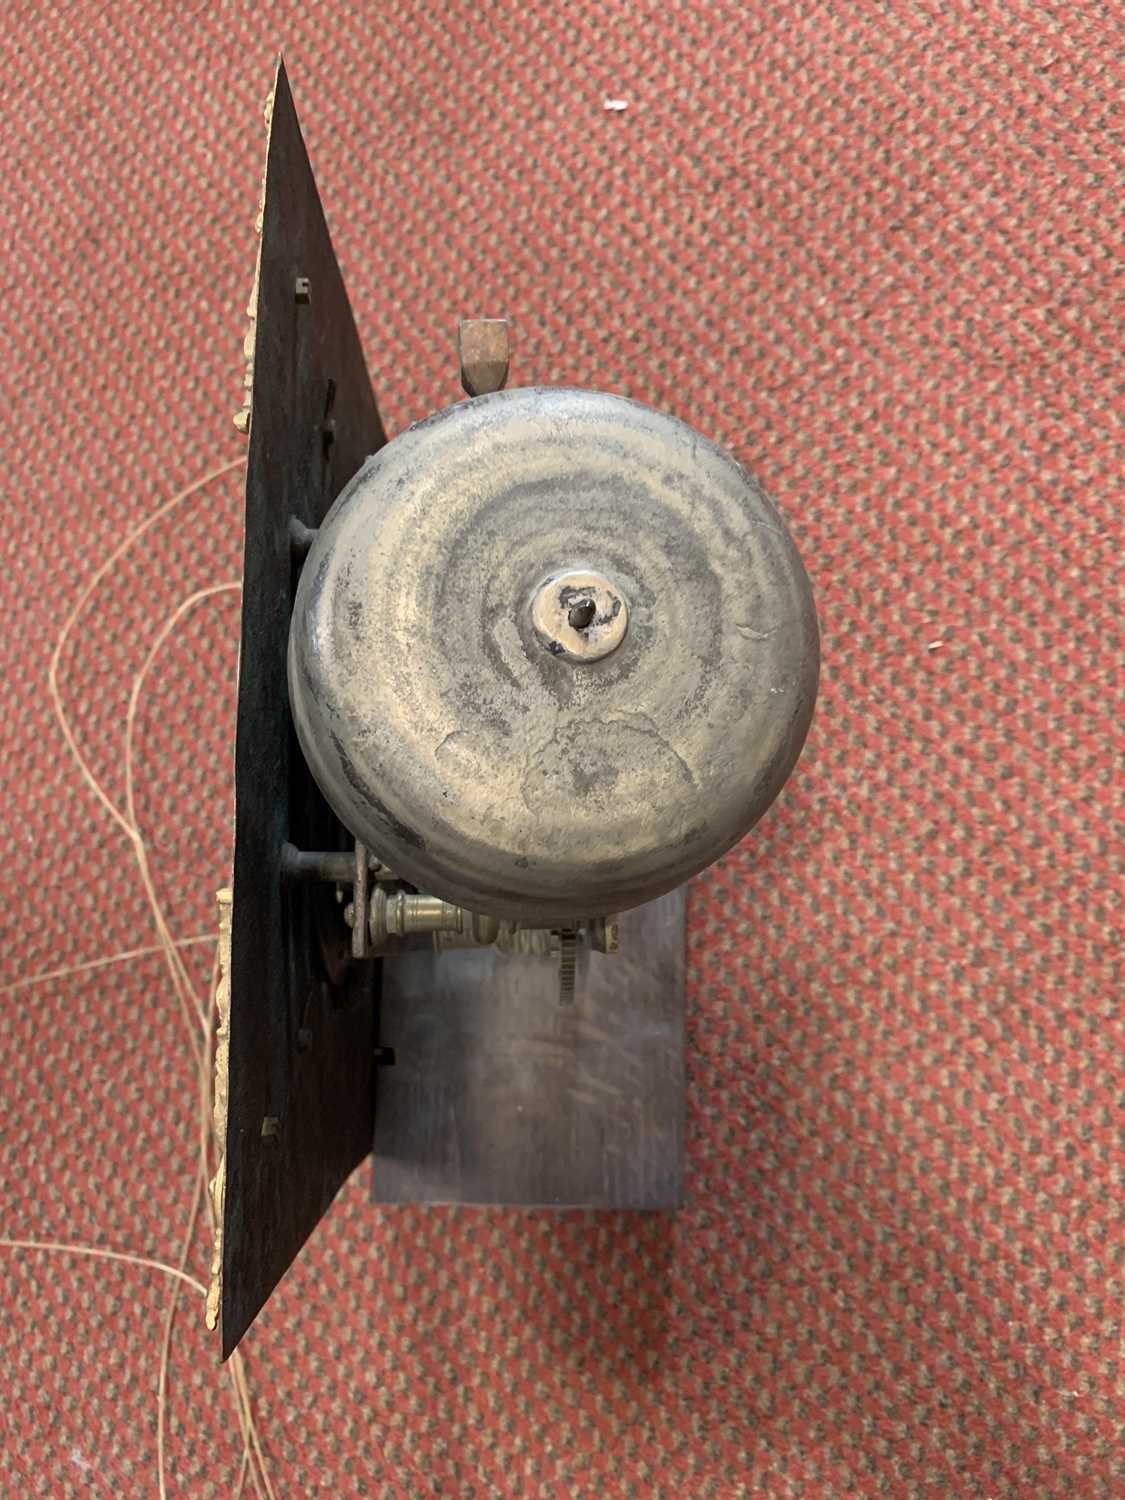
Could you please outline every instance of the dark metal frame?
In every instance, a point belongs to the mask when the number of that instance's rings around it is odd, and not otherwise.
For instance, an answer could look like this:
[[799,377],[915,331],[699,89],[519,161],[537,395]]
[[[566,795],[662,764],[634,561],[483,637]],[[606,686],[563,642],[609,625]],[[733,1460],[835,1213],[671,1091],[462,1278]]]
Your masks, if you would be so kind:
[[284,68],[278,65],[268,143],[255,326],[246,494],[246,529],[235,773],[236,810],[230,1014],[229,1093],[222,1259],[221,1333],[223,1358],[232,1351],[351,1171],[372,1149],[378,965],[350,963],[350,939],[333,883],[289,878],[282,870],[284,848],[349,852],[353,843],[321,797],[296,744],[287,701],[286,649],[293,591],[300,567],[301,537],[322,520],[333,499],[366,457],[385,441],[361,347],[304,146]]

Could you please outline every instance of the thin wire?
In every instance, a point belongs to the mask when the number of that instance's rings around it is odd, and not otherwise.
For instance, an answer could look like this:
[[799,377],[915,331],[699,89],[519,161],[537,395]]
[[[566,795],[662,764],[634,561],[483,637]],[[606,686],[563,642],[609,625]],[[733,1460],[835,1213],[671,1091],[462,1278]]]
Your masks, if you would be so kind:
[[197,1004],[186,969],[173,944],[151,874],[146,845],[137,820],[134,795],[133,740],[141,692],[148,675],[169,635],[185,616],[200,602],[220,594],[240,592],[240,584],[233,582],[210,586],[196,591],[182,600],[165,620],[152,642],[142,665],[133,680],[126,716],[124,761],[125,773],[126,815],[129,827],[135,832],[134,852],[169,966],[174,986],[180,994],[185,1013],[194,1013],[202,1033],[201,1051],[207,1053],[210,1037],[210,1016]]
[[65,645],[87,602],[101,582],[128,551],[152,526],[213,481],[243,466],[245,459],[240,457],[212,469],[173,496],[149,515],[134,529],[91,576],[80,591],[64,622],[52,654],[48,670],[48,687],[59,723],[69,748],[93,794],[128,837],[135,838],[135,832],[98,782],[81,752],[63,707],[58,684],[58,671]]
[[[238,592],[238,583],[227,583],[199,590],[181,600],[161,625],[132,684],[127,711],[124,753],[127,820],[138,836],[133,848],[165,953],[173,985],[180,993],[185,1012],[196,1009],[185,969],[174,952],[160,902],[147,863],[147,848],[136,817],[133,762],[133,743],[142,689],[163,645],[179,622],[200,601],[227,592]],[[210,1126],[211,1036],[214,1002],[218,977],[218,950],[206,1007],[197,1008],[202,1044],[197,1060],[199,1092],[200,1166],[180,1262],[185,1266],[207,1179],[207,1142]],[[228,1368],[243,1445],[244,1465],[251,1452],[258,1462],[249,1466],[249,1474],[258,1500],[264,1500],[262,1482],[269,1500],[275,1500],[252,1412],[242,1359],[235,1355]],[[172,1333],[178,1292],[174,1287],[166,1310],[158,1377],[158,1479],[161,1490],[161,1500],[165,1500],[164,1418]],[[213,1239],[216,1229],[210,1196],[206,1198]]]
[[[95,959],[38,973],[18,981],[0,986],[0,995],[8,994],[42,983],[117,964],[141,957],[165,953],[162,942],[122,951]],[[214,934],[201,934],[190,937],[173,939],[176,949],[215,942]]]
[[[58,684],[58,671],[67,640],[97,586],[129,549],[150,527],[210,482],[242,466],[242,459],[215,468],[172,497],[135,528],[83,586],[63,625],[49,664],[48,687],[54,711],[68,748],[90,790],[130,840],[160,941],[154,950],[164,953],[174,988],[181,1005],[199,1073],[201,1138],[200,1161],[179,1269],[144,1258],[106,1252],[107,1257],[155,1265],[180,1280],[205,1294],[205,1288],[184,1270],[206,1181],[207,1127],[210,1074],[210,1040],[214,987],[206,1009],[197,1003],[187,971],[168,926],[149,870],[146,845],[135,818],[132,766],[132,738],[142,685],[164,641],[182,615],[203,598],[239,587],[229,583],[198,591],[180,603],[159,631],[132,686],[126,722],[125,745],[127,812],[115,806],[83,755],[66,714]],[[236,1350],[227,1366],[244,1446],[237,1487],[241,1495],[247,1472],[261,1500],[263,1483],[269,1500],[276,1500],[253,1415],[243,1361]],[[164,1465],[164,1422],[170,1342],[176,1300],[173,1296],[167,1309],[158,1383],[158,1478],[162,1500],[166,1493]],[[78,1247],[36,1241],[61,1253],[95,1253]]]
[[206,1289],[201,1282],[182,1269],[156,1259],[127,1252],[109,1250],[101,1247],[90,1247],[58,1242],[0,1236],[0,1248],[49,1252],[99,1259],[139,1266],[157,1271],[186,1285],[201,1296],[206,1297]]
[[[80,748],[66,713],[58,683],[59,666],[69,636],[97,587],[131,548],[152,526],[213,481],[241,467],[245,460],[238,459],[212,469],[170,498],[135,527],[84,584],[65,619],[51,657],[48,670],[48,690],[56,717],[68,748],[83,778],[94,795],[132,844],[160,938],[165,950],[174,956],[168,961],[173,969],[179,957],[170,946],[171,942],[149,873],[143,838],[136,827],[114,803],[95,776]],[[184,995],[185,972],[174,979],[174,989],[188,1020],[199,1008]],[[196,1036],[194,1023],[189,1030],[189,1041],[197,1060],[205,1050]]]
[[[239,585],[232,582],[199,590],[181,600],[160,627],[132,684],[126,721],[125,750],[126,815],[138,836],[133,848],[165,952],[173,985],[180,991],[185,1013],[195,1008],[187,976],[170,943],[167,926],[147,863],[147,848],[138,824],[135,805],[133,740],[142,689],[165,641],[188,611],[203,600],[222,593],[238,591]],[[196,1062],[199,1090],[200,1165],[180,1262],[185,1266],[207,1178],[207,1141],[210,1127],[211,1031],[218,973],[217,952],[206,1010],[198,1009],[202,1046]],[[236,1352],[227,1368],[243,1443],[243,1469],[247,1469],[258,1500],[275,1500],[252,1410],[243,1362]],[[160,1486],[165,1485],[164,1416],[172,1331],[176,1306],[176,1292],[174,1288],[166,1312],[158,1379],[158,1474]],[[206,1198],[212,1238],[216,1229],[210,1196]]]
[[[176,1280],[172,1286],[165,1314],[158,1368],[157,1397],[157,1439],[158,1485],[160,1500],[167,1500],[165,1450],[166,1400],[172,1333],[181,1284]],[[203,1187],[203,1179],[196,1173],[192,1203],[182,1245],[179,1264],[181,1268],[185,1266],[195,1231]]]

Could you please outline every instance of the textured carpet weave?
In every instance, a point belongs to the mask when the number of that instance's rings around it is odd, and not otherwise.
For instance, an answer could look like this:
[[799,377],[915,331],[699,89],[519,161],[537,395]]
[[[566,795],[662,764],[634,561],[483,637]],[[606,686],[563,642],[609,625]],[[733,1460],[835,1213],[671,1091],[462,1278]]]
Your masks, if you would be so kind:
[[[267,86],[281,45],[389,432],[456,398],[455,318],[506,313],[514,322],[513,383],[571,383],[627,393],[677,414],[735,451],[784,507],[817,589],[825,660],[817,718],[796,776],[753,837],[693,884],[689,933],[688,1207],[672,1218],[372,1209],[366,1170],[352,1179],[245,1342],[246,1367],[267,1469],[277,1497],[1072,1497],[1125,1496],[1123,1285],[1120,728],[1125,174],[1120,6],[1068,3],[594,4],[195,7],[9,3],[0,37],[0,189],[4,563],[0,788],[0,1235],[179,1263],[197,1175],[198,1115],[190,1034],[159,952],[50,977],[157,941],[133,846],[68,751],[47,687],[52,651],[94,570],[177,490],[245,450],[235,430]],[[239,473],[228,472],[152,523],[92,592],[59,657],[57,684],[75,742],[112,807],[132,807],[176,939],[207,938],[229,861],[236,603],[240,563]],[[0,1245],[0,1495],[156,1495],[157,1382],[169,1276],[142,1264]],[[169,1496],[234,1495],[243,1443],[196,1292],[185,1287],[171,1336],[164,1466]],[[205,997],[213,948],[202,940],[179,950]],[[186,1269],[206,1276],[206,1235],[198,1229]]]

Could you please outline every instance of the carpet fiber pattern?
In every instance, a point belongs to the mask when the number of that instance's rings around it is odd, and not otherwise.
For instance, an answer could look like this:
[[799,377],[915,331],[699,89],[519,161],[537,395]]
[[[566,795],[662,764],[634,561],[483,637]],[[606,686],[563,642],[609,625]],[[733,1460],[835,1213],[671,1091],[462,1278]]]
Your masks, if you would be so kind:
[[[246,1366],[268,1469],[278,1497],[1072,1497],[1125,1495],[1122,1161],[1120,633],[1125,197],[1120,6],[1095,3],[644,4],[198,6],[11,3],[0,42],[5,608],[0,806],[0,1234],[179,1261],[198,1160],[195,1073],[183,1017],[158,952],[52,979],[43,973],[157,942],[130,839],[82,778],[51,707],[48,667],[66,617],[99,564],[175,491],[244,450],[234,428],[262,149],[261,108],[281,45],[389,432],[456,398],[455,317],[506,314],[514,321],[513,383],[573,383],[622,392],[672,411],[736,451],[786,511],[818,593],[825,660],[817,718],[795,778],[754,836],[694,884],[690,908],[688,1206],[677,1218],[373,1210],[357,1173],[246,1340]],[[0,1493],[13,1496],[157,1494],[157,1369],[169,1277],[140,1265],[0,1246]],[[187,604],[140,681],[130,763],[136,816],[171,930],[205,938],[229,859],[235,591]],[[77,744],[114,807],[126,806],[125,723],[134,681],[181,601],[239,577],[239,474],[230,471],[152,524],[96,588],[60,656],[58,687]],[[165,1463],[169,1496],[233,1495],[243,1446],[196,1294],[185,1289],[172,1334]],[[213,952],[202,940],[180,951],[204,995]],[[206,1275],[202,1227],[187,1269]]]

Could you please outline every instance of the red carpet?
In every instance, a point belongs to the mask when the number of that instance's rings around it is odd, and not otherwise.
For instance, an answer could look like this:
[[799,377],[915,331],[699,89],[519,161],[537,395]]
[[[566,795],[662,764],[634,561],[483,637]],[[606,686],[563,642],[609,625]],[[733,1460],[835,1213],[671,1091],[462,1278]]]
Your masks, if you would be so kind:
[[[245,1342],[246,1368],[267,1471],[277,1496],[458,1497],[1119,1497],[1123,1495],[1122,1264],[1121,790],[1112,763],[1119,726],[1124,181],[1119,6],[1001,4],[412,6],[394,0],[359,10],[18,4],[7,8],[2,46],[4,583],[0,987],[0,1118],[0,1234],[179,1261],[198,1162],[195,1068],[184,1019],[162,958],[152,953],[52,980],[38,974],[157,942],[131,839],[82,778],[50,704],[48,666],[67,615],[100,564],[177,489],[244,450],[235,430],[267,86],[281,44],[389,431],[458,396],[452,331],[459,313],[512,316],[515,383],[572,383],[625,392],[678,414],[736,451],[785,509],[818,591],[825,660],[817,719],[795,778],[754,837],[694,885],[690,927],[688,1208],[675,1219],[373,1210],[358,1173]],[[236,472],[157,520],[100,583],[64,647],[57,680],[76,742],[113,806],[143,834],[156,888],[177,938],[209,934],[229,855],[235,593],[197,599],[176,619],[136,692],[134,819],[127,816],[123,733],[132,687],[162,627],[194,592],[237,580],[241,550]],[[157,1377],[170,1277],[139,1265],[1,1247],[0,1494],[157,1494]],[[196,1293],[185,1287],[172,1333],[165,1462],[168,1495],[233,1495],[243,1444]],[[204,996],[212,949],[181,949]],[[202,1226],[186,1264],[207,1275]]]

